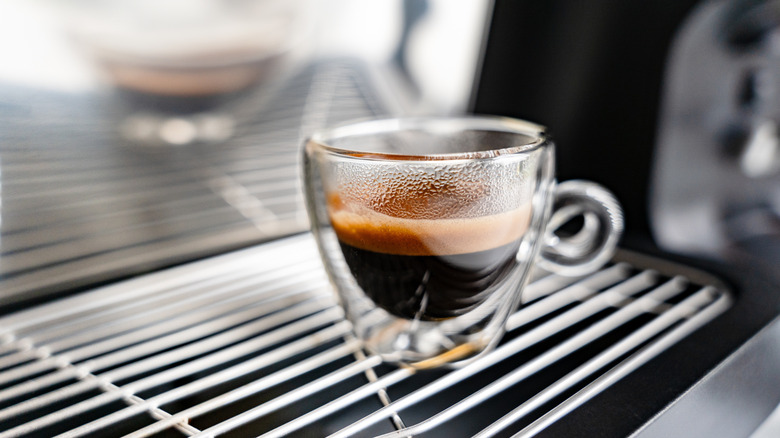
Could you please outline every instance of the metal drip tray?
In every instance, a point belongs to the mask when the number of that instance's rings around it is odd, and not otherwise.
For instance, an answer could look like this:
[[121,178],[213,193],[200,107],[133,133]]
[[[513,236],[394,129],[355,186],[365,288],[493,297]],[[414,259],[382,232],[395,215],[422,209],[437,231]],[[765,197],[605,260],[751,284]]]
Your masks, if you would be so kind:
[[0,226],[0,307],[65,292],[225,252],[308,229],[298,183],[298,156],[301,140],[316,129],[353,119],[387,116],[387,103],[380,103],[375,91],[377,78],[365,63],[347,59],[321,60],[298,68],[278,82],[249,94],[233,109],[239,122],[234,137],[217,144],[150,146],[131,142],[119,136],[119,98],[101,95],[70,95],[5,87],[0,89],[0,192],[2,203]]
[[525,305],[511,317],[507,336],[496,350],[469,366],[455,370],[415,371],[386,365],[360,348],[334,301],[312,238],[308,233],[148,275],[12,314],[0,319],[0,436],[288,436],[486,436],[533,435],[631,372],[729,307],[731,295],[705,276],[665,262],[645,266],[642,257],[630,256],[584,278],[539,277],[527,288]]

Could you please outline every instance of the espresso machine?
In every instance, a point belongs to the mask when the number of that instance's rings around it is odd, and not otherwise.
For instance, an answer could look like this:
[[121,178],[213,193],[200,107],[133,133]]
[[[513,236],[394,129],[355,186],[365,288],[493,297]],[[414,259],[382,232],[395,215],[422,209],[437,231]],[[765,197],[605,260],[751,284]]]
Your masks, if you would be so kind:
[[[458,9],[444,0],[362,2],[343,0],[324,7],[315,3],[280,2],[266,15],[278,18],[258,29],[253,1],[229,3],[228,18],[242,24],[212,41],[253,41],[216,56],[183,58],[163,63],[116,49],[132,47],[123,37],[142,18],[167,24],[165,13],[123,9],[96,22],[83,10],[35,9],[21,1],[4,6],[4,27],[32,37],[29,52],[43,44],[42,16],[66,26],[54,45],[74,48],[90,67],[66,70],[43,86],[32,83],[44,64],[30,61],[31,70],[0,69],[0,436],[450,436],[765,437],[776,434],[780,384],[780,143],[777,136],[780,45],[780,2],[767,0],[538,2],[523,0],[473,1]],[[384,363],[359,345],[336,303],[308,229],[298,173],[300,144],[314,130],[354,120],[426,114],[449,115],[467,113],[509,116],[547,125],[556,146],[557,180],[589,179],[612,190],[625,211],[626,229],[614,259],[596,273],[570,278],[537,272],[497,349],[466,367],[417,371]],[[202,0],[183,6],[182,27],[216,17],[217,2]],[[265,55],[271,33],[294,23],[301,39],[286,35]],[[154,52],[166,60],[164,28],[152,26]],[[243,84],[208,93],[196,87],[204,77],[210,84]],[[151,92],[148,84],[172,83],[178,92]]]
[[[776,60],[777,4],[772,2],[604,2],[583,6],[554,1],[543,5],[520,2],[496,3],[490,35],[497,43],[487,45],[486,59],[476,97],[476,110],[534,118],[555,128],[559,155],[558,178],[589,178],[613,188],[624,205],[628,219],[624,247],[699,267],[720,277],[734,288],[734,303],[723,315],[655,360],[650,373],[631,376],[597,400],[550,430],[548,436],[575,434],[588,423],[592,436],[610,429],[620,431],[614,436],[746,436],[776,405],[777,369],[778,302],[777,269],[780,265],[777,202],[780,184],[775,134],[767,135],[776,120],[774,86],[777,77]],[[657,402],[652,415],[643,409]]]

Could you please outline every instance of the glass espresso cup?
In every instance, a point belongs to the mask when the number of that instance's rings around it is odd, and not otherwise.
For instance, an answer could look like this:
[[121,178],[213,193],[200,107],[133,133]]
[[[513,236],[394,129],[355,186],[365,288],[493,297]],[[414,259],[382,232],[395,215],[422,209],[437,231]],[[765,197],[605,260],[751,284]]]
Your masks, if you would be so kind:
[[[606,189],[587,181],[571,181],[556,185],[554,178],[554,147],[543,127],[526,121],[493,117],[379,119],[316,133],[304,144],[304,180],[309,218],[327,271],[356,335],[364,342],[365,348],[388,361],[420,368],[464,363],[496,345],[502,336],[507,319],[521,301],[522,290],[534,265],[561,275],[581,275],[599,268],[611,257],[623,228],[622,209]],[[565,223],[580,225],[565,233],[555,231]]]

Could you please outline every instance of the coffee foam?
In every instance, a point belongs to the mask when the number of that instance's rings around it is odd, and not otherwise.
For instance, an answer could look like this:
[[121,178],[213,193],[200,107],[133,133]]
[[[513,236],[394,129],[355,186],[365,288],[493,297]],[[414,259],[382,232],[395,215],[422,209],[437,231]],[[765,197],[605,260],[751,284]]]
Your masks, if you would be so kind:
[[521,158],[506,161],[478,160],[441,164],[434,162],[415,162],[396,164],[391,161],[384,162],[370,161],[348,161],[335,166],[330,177],[335,183],[327,189],[330,194],[337,193],[341,202],[351,209],[362,207],[393,217],[412,219],[447,219],[489,216],[512,210],[530,201],[535,182],[528,161]]
[[529,227],[531,215],[531,205],[527,203],[507,212],[484,216],[460,218],[422,219],[391,216],[360,205],[346,204],[336,197],[330,197],[329,208],[331,223],[338,237],[343,243],[362,249],[381,253],[414,256],[447,255],[464,254],[492,249],[517,241],[523,236]]

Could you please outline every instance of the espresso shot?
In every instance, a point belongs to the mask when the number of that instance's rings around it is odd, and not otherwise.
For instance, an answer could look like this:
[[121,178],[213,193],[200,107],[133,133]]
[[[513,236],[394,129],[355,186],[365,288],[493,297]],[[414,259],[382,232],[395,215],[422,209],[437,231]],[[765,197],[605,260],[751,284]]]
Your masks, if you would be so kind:
[[[358,122],[316,132],[303,146],[303,171],[307,211],[325,267],[345,315],[365,350],[385,360],[419,369],[465,365],[498,345],[510,316],[521,305],[523,292],[536,267],[559,275],[580,276],[596,270],[610,259],[622,230],[622,213],[616,199],[605,189],[589,181],[567,181],[558,185],[554,178],[554,146],[542,126],[527,121],[491,116],[464,116],[384,119]],[[572,237],[552,234],[575,214],[586,215],[589,225]]]
[[[356,201],[346,202],[341,198],[331,195],[329,204],[330,220],[338,238],[343,255],[353,277],[367,297],[380,307],[396,317],[432,321],[447,319],[463,315],[483,303],[517,262],[516,257],[522,237],[529,225],[531,209],[528,203],[509,211],[485,216],[469,217],[418,218],[407,210],[392,216],[387,211],[379,211]],[[427,195],[423,192],[405,199],[395,198],[396,203],[420,204]]]

